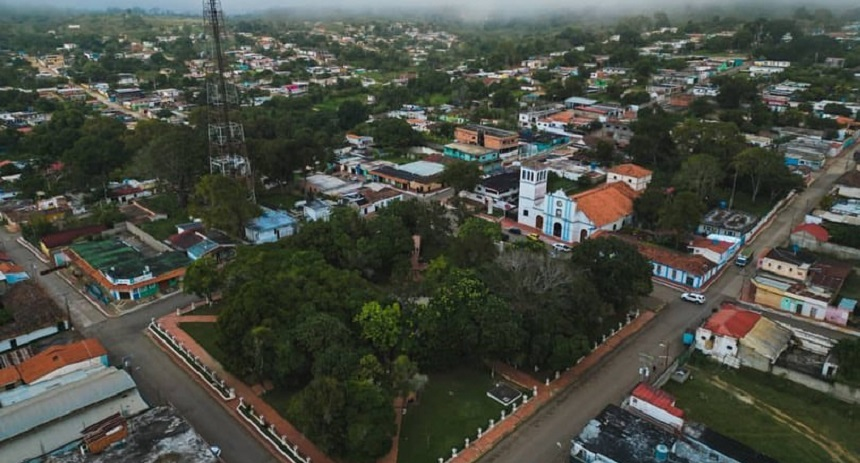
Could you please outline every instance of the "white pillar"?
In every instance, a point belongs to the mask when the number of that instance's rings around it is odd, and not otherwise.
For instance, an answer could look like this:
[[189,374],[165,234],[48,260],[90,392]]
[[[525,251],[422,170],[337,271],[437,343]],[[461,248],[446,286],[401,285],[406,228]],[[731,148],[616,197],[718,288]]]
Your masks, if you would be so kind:
[[469,447],[470,443],[470,439],[468,437],[466,438],[465,439],[465,445],[464,449]]
[[557,371],[555,373],[555,378],[556,380],[559,379],[560,375],[560,373],[561,372]]
[[444,463],[444,458],[440,457],[439,459],[438,457],[438,463]]
[[537,396],[538,391],[537,386],[533,386],[533,392],[534,396]]
[[515,413],[517,409],[517,405],[515,401],[512,406],[513,413],[514,411]]
[[500,421],[503,421],[505,419],[506,415],[506,411],[503,409],[502,411],[501,409],[501,414]]
[[483,433],[483,429],[480,427],[478,427],[478,438],[480,439],[482,437]]
[[550,381],[549,378],[546,378],[545,381],[545,385],[548,386],[549,386]]
[[493,419],[489,419],[489,428],[487,429],[491,429],[493,428],[495,424],[495,420]]
[[452,454],[452,458],[456,457],[457,455],[457,450],[456,448],[452,448],[451,452]]

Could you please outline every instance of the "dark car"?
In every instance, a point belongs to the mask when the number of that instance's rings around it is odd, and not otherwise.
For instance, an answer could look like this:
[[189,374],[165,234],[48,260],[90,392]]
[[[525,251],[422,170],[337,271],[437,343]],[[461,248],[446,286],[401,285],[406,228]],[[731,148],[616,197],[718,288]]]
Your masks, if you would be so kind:
[[520,229],[518,228],[510,228],[506,231],[510,234],[513,235],[521,235],[522,233]]

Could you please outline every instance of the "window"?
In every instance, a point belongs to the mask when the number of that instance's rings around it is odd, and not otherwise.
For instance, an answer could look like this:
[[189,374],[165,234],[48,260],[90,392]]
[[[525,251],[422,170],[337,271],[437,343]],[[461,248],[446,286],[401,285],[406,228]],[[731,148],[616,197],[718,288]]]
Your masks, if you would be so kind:
[[560,209],[556,209],[555,213],[556,217],[562,217],[562,209],[558,208]]
[[733,350],[734,346],[730,345],[725,348],[730,351]]
[[556,202],[556,206],[558,207],[562,207],[562,202],[563,201],[559,200]]
[[523,211],[523,215],[526,217],[530,216],[529,215],[529,211],[528,209],[524,209]]
[[781,265],[778,265],[777,268],[777,270],[781,270],[782,269]]

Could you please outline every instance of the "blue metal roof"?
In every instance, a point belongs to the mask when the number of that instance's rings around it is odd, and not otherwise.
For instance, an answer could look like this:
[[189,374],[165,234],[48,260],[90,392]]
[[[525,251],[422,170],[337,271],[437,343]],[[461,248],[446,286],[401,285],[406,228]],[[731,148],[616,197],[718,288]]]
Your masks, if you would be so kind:
[[286,211],[280,210],[275,210],[263,207],[263,214],[256,218],[252,219],[246,228],[257,231],[269,231],[291,226],[295,226],[296,222]]

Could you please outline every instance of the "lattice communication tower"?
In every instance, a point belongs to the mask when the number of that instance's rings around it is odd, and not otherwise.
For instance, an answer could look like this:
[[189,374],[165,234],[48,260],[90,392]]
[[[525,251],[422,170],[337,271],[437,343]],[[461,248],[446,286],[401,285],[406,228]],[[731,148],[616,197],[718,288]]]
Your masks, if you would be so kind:
[[204,23],[207,35],[209,62],[206,69],[206,82],[208,113],[208,126],[210,173],[223,175],[239,179],[246,184],[251,200],[255,201],[253,172],[247,153],[242,123],[231,120],[231,111],[239,109],[239,99],[237,87],[227,79],[230,72],[223,51],[223,44],[227,38],[225,19],[220,0],[203,0]]

